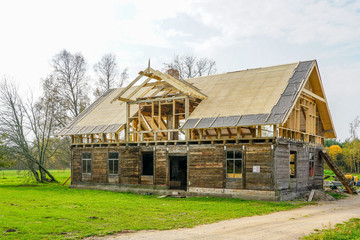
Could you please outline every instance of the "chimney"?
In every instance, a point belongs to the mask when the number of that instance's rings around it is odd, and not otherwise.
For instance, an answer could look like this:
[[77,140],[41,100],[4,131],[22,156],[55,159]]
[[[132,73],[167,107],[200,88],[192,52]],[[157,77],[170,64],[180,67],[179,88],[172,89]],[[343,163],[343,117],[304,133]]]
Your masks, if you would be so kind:
[[169,75],[170,75],[175,78],[179,79],[180,78],[179,73],[179,71],[174,69],[169,69],[165,72]]

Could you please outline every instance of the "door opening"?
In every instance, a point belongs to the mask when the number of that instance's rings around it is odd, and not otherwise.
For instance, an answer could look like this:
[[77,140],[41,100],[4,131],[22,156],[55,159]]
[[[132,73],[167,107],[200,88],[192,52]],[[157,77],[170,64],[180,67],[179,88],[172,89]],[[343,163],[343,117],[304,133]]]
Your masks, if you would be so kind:
[[187,188],[187,157],[185,156],[169,156],[170,164],[170,189],[177,189],[186,190]]

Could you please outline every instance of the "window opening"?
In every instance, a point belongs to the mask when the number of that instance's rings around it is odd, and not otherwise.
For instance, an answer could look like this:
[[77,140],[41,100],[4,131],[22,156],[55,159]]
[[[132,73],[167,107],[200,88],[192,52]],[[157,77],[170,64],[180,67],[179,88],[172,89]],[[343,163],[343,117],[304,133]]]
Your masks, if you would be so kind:
[[119,158],[119,153],[117,152],[109,152],[108,156],[109,166],[109,174],[118,174]]
[[83,152],[82,155],[82,171],[83,169],[82,173],[91,173],[92,167],[92,154],[89,152]]
[[296,178],[296,152],[291,151],[290,154],[290,178]]
[[142,153],[142,175],[146,175],[151,176],[153,175],[153,152],[149,152],[147,153]]
[[242,178],[243,166],[243,156],[241,151],[237,150],[228,150],[230,151],[226,151],[226,160],[227,178]]
[[314,177],[314,167],[315,163],[314,158],[314,153],[309,153],[309,177]]

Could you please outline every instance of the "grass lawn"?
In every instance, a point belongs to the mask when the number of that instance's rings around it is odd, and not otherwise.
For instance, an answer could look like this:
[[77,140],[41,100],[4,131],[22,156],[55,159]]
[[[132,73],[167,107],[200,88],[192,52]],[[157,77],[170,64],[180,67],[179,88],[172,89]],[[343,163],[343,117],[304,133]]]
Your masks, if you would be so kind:
[[342,224],[336,224],[334,228],[326,229],[321,231],[321,232],[310,235],[303,238],[303,239],[310,240],[347,240],[360,239],[360,219],[358,218],[354,218],[349,221]]
[[121,193],[102,191],[70,189],[66,186],[60,185],[70,176],[70,171],[51,171],[61,183],[46,183],[40,184],[30,181],[24,181],[23,173],[15,171],[5,171],[4,175],[0,171],[0,238],[15,239],[65,239],[80,238],[85,236],[104,235],[129,230],[158,229],[169,229],[187,227],[229,219],[247,216],[267,214],[273,212],[293,209],[304,205],[307,203],[283,202],[271,202],[249,201],[237,199],[229,199],[198,197],[190,198],[164,198],[158,199],[157,196],[139,195],[128,193]]

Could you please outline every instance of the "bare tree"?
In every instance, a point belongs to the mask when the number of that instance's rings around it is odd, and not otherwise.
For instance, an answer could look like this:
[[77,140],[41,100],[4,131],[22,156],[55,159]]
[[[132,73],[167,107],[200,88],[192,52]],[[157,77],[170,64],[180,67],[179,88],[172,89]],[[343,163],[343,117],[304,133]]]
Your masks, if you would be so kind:
[[65,118],[71,118],[78,116],[82,110],[84,110],[89,104],[89,100],[88,96],[89,90],[89,84],[86,76],[87,64],[82,54],[78,53],[72,54],[65,50],[63,50],[53,57],[51,65],[53,70],[50,76],[44,80],[44,90],[49,91],[44,95],[50,96],[62,106],[62,110],[64,113]]
[[7,148],[5,144],[4,144],[2,140],[4,137],[5,136],[0,136],[0,169],[3,168],[7,167],[12,165],[13,163],[7,156]]
[[55,150],[49,152],[49,143],[51,136],[54,121],[53,114],[53,106],[49,104],[34,103],[31,99],[24,103],[19,94],[17,88],[14,84],[10,83],[4,78],[0,84],[0,132],[4,134],[4,141],[8,147],[8,155],[12,158],[16,159],[24,163],[26,167],[30,170],[37,181],[45,181],[49,177],[52,182],[56,180],[46,168],[46,160],[57,151]]
[[360,125],[360,119],[358,115],[350,124],[350,139],[353,140],[358,138],[358,136],[357,132]]
[[214,60],[206,58],[200,58],[200,59],[192,55],[185,55],[181,56],[179,55],[175,55],[172,60],[172,61],[168,63],[164,63],[166,70],[170,69],[174,69],[178,71],[181,79],[191,78],[201,76],[207,75],[211,75],[216,73],[216,63]]
[[122,87],[122,86],[124,82],[128,77],[128,70],[126,67],[119,75],[118,65],[116,60],[116,56],[113,54],[105,54],[99,62],[94,65],[94,70],[97,76],[97,87],[94,92],[95,97],[99,97],[103,94],[108,90],[117,86]]

